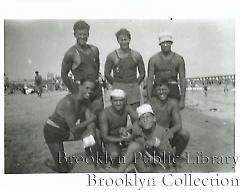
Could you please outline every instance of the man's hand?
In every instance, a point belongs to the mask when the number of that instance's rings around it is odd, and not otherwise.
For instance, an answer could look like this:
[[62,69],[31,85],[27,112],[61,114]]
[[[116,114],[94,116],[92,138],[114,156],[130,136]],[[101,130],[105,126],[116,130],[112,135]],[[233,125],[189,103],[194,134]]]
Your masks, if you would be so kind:
[[167,128],[165,130],[165,135],[164,136],[168,139],[172,139],[174,135],[174,134],[171,129]]
[[155,145],[156,141],[155,139],[150,139],[146,141],[145,144],[145,148],[148,148],[146,149],[151,148]]
[[132,134],[136,136],[140,136],[142,133],[142,128],[141,128],[138,126],[134,125],[132,129]]
[[119,130],[120,135],[123,136],[127,136],[128,132],[126,127],[121,127]]
[[75,139],[75,138],[72,132],[70,132],[68,140],[70,140],[70,141]]
[[132,140],[133,138],[133,137],[127,130],[127,128],[123,127],[121,127],[119,131],[121,138],[122,136],[123,141],[126,141],[127,142]]
[[184,109],[185,107],[185,101],[182,97],[179,102],[179,106],[180,110]]

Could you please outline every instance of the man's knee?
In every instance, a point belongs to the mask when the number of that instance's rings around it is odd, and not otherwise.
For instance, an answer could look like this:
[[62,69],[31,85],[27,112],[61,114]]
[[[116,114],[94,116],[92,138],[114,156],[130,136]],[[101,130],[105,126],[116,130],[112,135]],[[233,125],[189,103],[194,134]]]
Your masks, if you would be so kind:
[[116,146],[111,145],[106,147],[108,155],[113,159],[117,158],[120,154],[120,148]]
[[178,135],[185,141],[188,142],[190,138],[190,134],[188,130],[184,129],[180,130],[182,131],[179,131]]
[[133,152],[141,151],[142,149],[142,148],[141,144],[140,144],[136,142],[132,142],[128,147],[128,151]]

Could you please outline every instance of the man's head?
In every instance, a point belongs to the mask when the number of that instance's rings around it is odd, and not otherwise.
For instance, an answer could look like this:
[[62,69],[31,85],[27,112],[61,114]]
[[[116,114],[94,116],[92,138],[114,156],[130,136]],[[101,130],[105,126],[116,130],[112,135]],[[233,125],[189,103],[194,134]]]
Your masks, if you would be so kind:
[[35,71],[35,74],[38,75],[39,75],[39,71]]
[[171,50],[171,45],[173,44],[172,35],[170,33],[166,32],[164,33],[160,33],[159,36],[159,44],[161,47],[161,51],[164,53],[170,52]]
[[85,45],[87,42],[89,35],[90,26],[84,21],[80,20],[81,21],[77,21],[74,25],[73,27],[74,33],[74,35],[76,39],[78,44],[81,45]]
[[127,29],[123,28],[121,29],[116,33],[116,37],[121,49],[128,49],[129,47],[130,42],[131,38],[131,34],[130,33]]
[[152,128],[156,123],[156,119],[153,111],[151,105],[147,104],[144,104],[142,105],[137,108],[137,113],[138,113],[140,128],[141,126],[144,130],[148,130]]
[[124,109],[127,103],[126,93],[123,90],[119,89],[113,89],[110,93],[110,98],[112,105],[115,110],[120,111]]
[[156,95],[157,98],[162,101],[166,101],[168,99],[169,91],[170,93],[169,84],[167,80],[161,80],[160,83],[156,84],[154,84],[154,87]]
[[91,94],[92,94],[95,86],[95,81],[91,78],[85,78],[80,81],[78,95],[83,98],[85,99],[89,99]]

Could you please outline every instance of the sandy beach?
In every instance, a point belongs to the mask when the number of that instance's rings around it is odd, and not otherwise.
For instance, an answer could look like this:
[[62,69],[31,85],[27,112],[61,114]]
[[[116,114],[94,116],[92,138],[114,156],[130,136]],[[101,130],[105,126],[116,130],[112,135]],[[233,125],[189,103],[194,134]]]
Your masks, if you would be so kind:
[[[230,157],[228,163],[224,162],[226,157],[234,156],[234,109],[235,93],[232,89],[226,95],[220,87],[215,89],[209,89],[207,97],[202,90],[188,91],[186,99],[186,107],[182,112],[183,127],[189,130],[191,134],[191,138],[185,153],[182,155],[189,158],[189,163],[184,162],[178,172],[234,172],[234,164]],[[5,96],[4,136],[5,158],[5,173],[52,173],[52,171],[43,164],[44,160],[51,157],[50,153],[47,146],[44,141],[43,132],[43,125],[48,116],[52,113],[57,103],[68,92],[63,91],[59,92],[47,92],[43,94],[43,98],[38,98],[36,94],[28,95],[17,94]],[[65,142],[65,152],[69,154],[81,153],[83,150],[81,141]],[[72,172],[94,172],[94,167],[90,164],[77,164]],[[196,160],[202,156],[205,156],[199,164]],[[206,161],[207,156],[210,161],[215,155],[214,162]]]

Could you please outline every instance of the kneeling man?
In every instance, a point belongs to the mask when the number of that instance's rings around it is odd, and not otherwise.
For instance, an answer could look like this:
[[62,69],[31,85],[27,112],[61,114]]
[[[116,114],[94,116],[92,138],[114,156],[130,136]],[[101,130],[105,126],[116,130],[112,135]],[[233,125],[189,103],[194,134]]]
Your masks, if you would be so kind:
[[[94,121],[96,120],[96,116],[90,112],[89,107],[89,98],[94,89],[95,83],[91,78],[82,79],[81,84],[79,84],[79,91],[68,95],[59,101],[53,114],[49,117],[44,126],[44,134],[45,140],[48,146],[54,161],[53,165],[50,160],[46,160],[45,164],[52,169],[57,172],[68,172],[72,169],[73,165],[66,162],[59,164],[59,155],[64,153],[64,149],[63,142],[66,141],[83,139],[84,147],[85,149],[91,146],[91,149],[93,156],[97,154],[95,153],[100,150],[99,145],[95,142],[96,132]],[[76,124],[79,119],[80,123]]]

